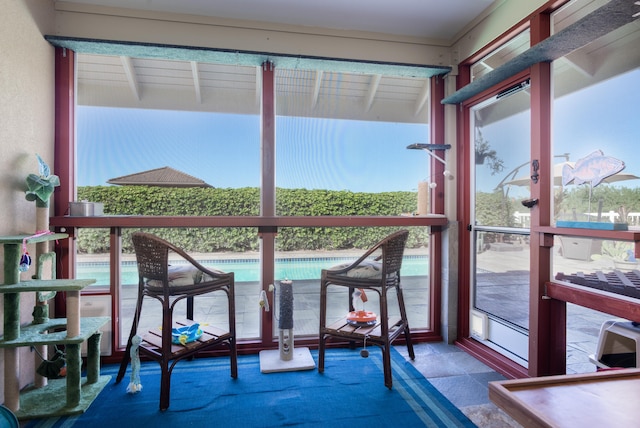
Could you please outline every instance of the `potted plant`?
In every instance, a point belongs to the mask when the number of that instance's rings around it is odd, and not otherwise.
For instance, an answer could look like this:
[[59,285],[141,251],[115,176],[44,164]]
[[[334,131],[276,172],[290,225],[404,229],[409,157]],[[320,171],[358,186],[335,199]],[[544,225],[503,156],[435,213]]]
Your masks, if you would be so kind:
[[484,139],[480,130],[481,129],[477,129],[477,134],[475,142],[475,161],[476,165],[483,165],[487,160],[487,165],[491,170],[492,175],[500,172],[504,169],[503,160],[498,157],[496,150],[491,149],[489,142]]
[[638,262],[634,255],[633,246],[632,242],[604,240],[601,249],[601,254],[596,254],[592,256],[592,259],[597,260],[604,258],[608,259],[612,261],[616,269],[627,270],[636,269]]

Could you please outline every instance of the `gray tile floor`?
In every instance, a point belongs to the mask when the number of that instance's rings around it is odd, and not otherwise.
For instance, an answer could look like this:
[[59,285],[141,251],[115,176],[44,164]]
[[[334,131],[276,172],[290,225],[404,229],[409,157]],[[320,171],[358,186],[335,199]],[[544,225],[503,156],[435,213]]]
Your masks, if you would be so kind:
[[[492,381],[504,380],[504,377],[457,347],[443,343],[421,343],[413,345],[416,357],[412,363],[420,373],[475,424],[482,428],[516,428],[521,426],[491,402],[488,396],[488,384]],[[395,349],[409,361],[408,353],[405,346],[395,346]]]

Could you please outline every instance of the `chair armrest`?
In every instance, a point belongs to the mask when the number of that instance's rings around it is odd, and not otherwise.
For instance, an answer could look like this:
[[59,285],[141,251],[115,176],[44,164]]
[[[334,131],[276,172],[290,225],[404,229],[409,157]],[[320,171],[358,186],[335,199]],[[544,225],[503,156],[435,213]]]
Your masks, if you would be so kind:
[[[382,246],[382,241],[373,247],[366,251],[362,256],[352,263],[344,268],[340,269],[322,269],[330,272],[338,274],[345,273],[355,268],[368,258],[377,250]],[[378,256],[375,260],[380,260],[382,256]]]
[[233,273],[229,273],[216,270],[212,270],[204,266],[187,253],[181,249],[169,243],[169,248],[175,253],[182,257],[185,260],[202,272],[207,275],[213,278],[226,279],[230,279],[234,276]]

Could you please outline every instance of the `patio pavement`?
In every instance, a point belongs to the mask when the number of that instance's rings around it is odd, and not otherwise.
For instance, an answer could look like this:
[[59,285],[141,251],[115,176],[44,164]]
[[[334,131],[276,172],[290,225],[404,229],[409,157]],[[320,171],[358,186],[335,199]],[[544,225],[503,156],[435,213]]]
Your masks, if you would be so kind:
[[[506,318],[525,325],[528,318],[528,286],[529,254],[528,247],[524,246],[520,251],[485,251],[477,255],[478,266],[482,269],[477,278],[482,297],[493,297],[479,301],[479,305],[495,305],[485,307],[489,312],[496,311]],[[573,305],[568,303],[567,316],[567,373],[583,373],[595,371],[595,366],[589,360],[589,354],[595,353],[600,327],[603,322],[616,317]],[[317,336],[319,321],[319,280],[296,280],[294,284],[294,332],[297,336]],[[236,287],[236,330],[241,339],[257,338],[260,332],[261,309],[258,303],[260,290],[259,282],[237,282]],[[402,278],[410,325],[414,328],[428,327],[428,276],[406,276]],[[201,304],[196,305],[196,319],[203,323],[225,324],[226,310],[224,300],[205,296]],[[553,258],[554,272],[569,273],[607,268],[606,261],[588,261],[563,258],[555,249]],[[138,285],[123,286],[121,297],[122,330],[121,337],[128,338]],[[330,292],[328,306],[335,309],[328,315],[328,319],[339,318],[347,310],[346,305],[349,299],[344,290]],[[142,328],[156,327],[159,322],[159,305],[150,300],[143,307]],[[367,304],[367,308],[377,308],[376,296],[370,296],[371,300]],[[277,329],[278,306],[270,309],[276,320],[273,326]],[[177,312],[185,311],[178,306]],[[392,303],[390,308],[397,307]]]

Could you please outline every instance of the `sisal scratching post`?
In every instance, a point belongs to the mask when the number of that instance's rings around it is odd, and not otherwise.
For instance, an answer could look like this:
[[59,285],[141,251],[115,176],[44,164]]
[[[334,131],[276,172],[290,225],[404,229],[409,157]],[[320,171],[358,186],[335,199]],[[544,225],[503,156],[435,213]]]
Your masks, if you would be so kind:
[[66,303],[67,307],[67,338],[73,338],[80,335],[80,290],[68,290]]
[[315,368],[315,363],[310,353],[308,348],[294,349],[293,320],[293,281],[287,280],[282,280],[278,288],[279,290],[279,315],[278,319],[279,333],[279,350],[264,350],[260,352],[260,365],[262,373],[266,373],[287,371],[308,370]]
[[428,182],[423,181],[418,183],[418,191],[417,214],[420,215],[427,215],[429,208],[429,192],[430,190]]
[[294,345],[293,338],[293,296],[292,281],[280,281],[280,305],[279,328],[279,341],[280,359],[284,361],[290,361],[293,356]]
[[[34,319],[33,323],[43,323],[49,320],[49,306],[47,301],[42,301],[41,297],[44,293],[36,292],[36,305],[33,312]],[[49,230],[49,207],[48,206],[36,206],[36,233]],[[38,367],[42,360],[48,359],[48,346],[44,345],[34,345],[37,351],[34,356],[35,362],[35,367]],[[39,260],[42,255],[50,252],[50,241],[44,241],[36,244],[36,254],[37,266],[40,266]],[[41,388],[48,384],[47,378],[36,373],[34,380],[34,387]],[[39,279],[53,279],[52,274],[44,275],[44,269],[38,269],[37,274]]]

